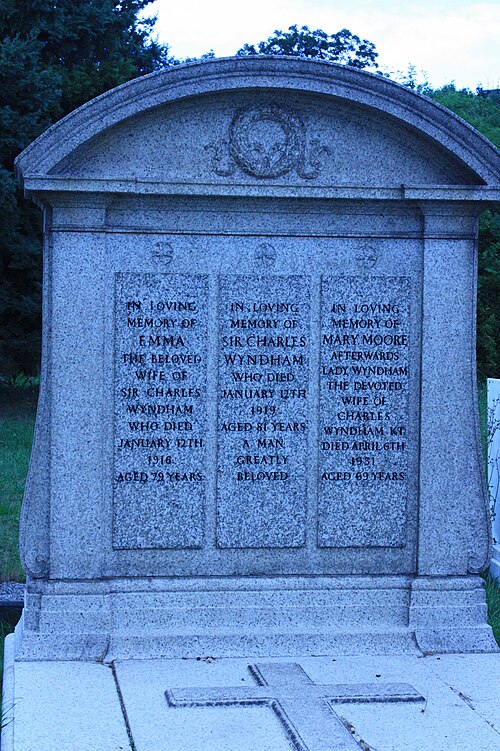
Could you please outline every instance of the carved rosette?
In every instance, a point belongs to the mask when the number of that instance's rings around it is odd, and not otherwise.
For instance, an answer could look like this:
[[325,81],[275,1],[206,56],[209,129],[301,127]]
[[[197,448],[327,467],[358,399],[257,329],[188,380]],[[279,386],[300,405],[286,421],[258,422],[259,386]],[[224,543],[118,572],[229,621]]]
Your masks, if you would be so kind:
[[322,166],[322,157],[327,151],[326,147],[321,146],[317,140],[308,141],[306,129],[302,120],[298,114],[289,109],[277,104],[267,104],[237,110],[229,127],[228,139],[223,139],[207,145],[206,149],[212,153],[211,168],[218,176],[231,176],[238,166],[245,174],[261,179],[278,178],[294,170],[301,179],[313,179],[317,177]]

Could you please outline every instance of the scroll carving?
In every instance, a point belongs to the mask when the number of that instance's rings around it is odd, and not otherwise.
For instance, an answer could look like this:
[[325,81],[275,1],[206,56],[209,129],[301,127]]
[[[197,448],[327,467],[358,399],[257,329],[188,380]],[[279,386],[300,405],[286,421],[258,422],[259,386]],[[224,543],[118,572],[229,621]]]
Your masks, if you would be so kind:
[[[480,492],[475,495],[476,502],[470,510],[469,515],[468,535],[469,541],[469,551],[467,571],[471,574],[478,574],[488,569],[492,554],[492,532],[488,493],[484,477],[479,469],[478,474],[480,478]],[[476,450],[478,466],[483,458],[480,448],[479,428],[476,424]]]
[[229,127],[228,139],[221,139],[206,146],[206,150],[212,153],[211,168],[218,176],[232,176],[238,166],[245,174],[261,179],[282,177],[294,170],[299,177],[305,180],[317,179],[323,165],[323,158],[329,150],[315,139],[309,141],[304,123],[299,115],[288,108],[275,104],[267,104],[237,110]]

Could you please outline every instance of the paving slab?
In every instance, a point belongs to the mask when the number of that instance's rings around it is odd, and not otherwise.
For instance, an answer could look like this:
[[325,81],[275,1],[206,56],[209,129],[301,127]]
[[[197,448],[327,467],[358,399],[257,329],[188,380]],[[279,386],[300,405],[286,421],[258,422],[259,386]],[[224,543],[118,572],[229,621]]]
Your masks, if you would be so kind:
[[[293,675],[292,664],[299,664],[312,686],[288,686],[288,694],[279,693],[275,681],[259,682],[259,666],[263,659],[128,661],[117,663],[116,670],[131,731],[137,751],[235,751],[282,751],[320,751],[356,749],[368,751],[494,751],[500,748],[500,736],[494,704],[499,698],[500,655],[459,655],[425,658],[403,656],[318,658],[310,657],[291,662],[282,659],[264,661],[268,667],[274,665]],[[328,686],[327,694],[335,695],[335,687],[353,687],[351,698],[343,703],[341,696],[325,702],[328,710],[316,715],[317,705],[311,700],[310,687]],[[384,692],[395,686],[411,687],[420,700],[409,699],[403,691],[400,699],[384,700]],[[277,696],[285,716],[270,703],[257,704],[266,697]],[[366,687],[380,685],[380,698],[370,701]],[[317,739],[305,720],[304,713],[316,721]],[[322,722],[324,738],[331,737],[331,746],[319,736]],[[292,710],[286,701],[295,702]]]
[[[109,666],[94,663],[76,662],[18,662],[8,665],[6,660],[8,679],[4,683],[4,707],[9,724],[2,734],[1,751],[130,751],[130,744],[112,670]],[[12,654],[12,637],[7,637],[6,653]]]
[[347,657],[264,658],[215,659],[209,656],[201,659],[128,660],[115,663],[116,681],[111,666],[86,662],[13,662],[12,636],[7,638],[4,683],[4,705],[9,725],[3,730],[1,751],[128,751],[133,740],[135,751],[315,751],[500,751],[500,654],[474,655]]
[[118,679],[137,751],[163,751],[167,746],[170,751],[177,749],[203,749],[207,751],[255,751],[290,751],[290,745],[277,717],[265,706],[238,707],[217,707],[178,709],[169,708],[165,695],[167,689],[204,687],[208,689],[237,686],[250,687],[256,685],[248,670],[248,660],[227,660],[213,661],[209,658],[201,660],[126,661],[116,664]]
[[[428,658],[429,665],[438,676],[458,694],[460,698],[464,701],[498,732],[500,732],[500,669],[499,656],[494,656],[493,663],[485,654],[467,655],[457,654]],[[492,663],[497,665],[496,671],[491,669]]]

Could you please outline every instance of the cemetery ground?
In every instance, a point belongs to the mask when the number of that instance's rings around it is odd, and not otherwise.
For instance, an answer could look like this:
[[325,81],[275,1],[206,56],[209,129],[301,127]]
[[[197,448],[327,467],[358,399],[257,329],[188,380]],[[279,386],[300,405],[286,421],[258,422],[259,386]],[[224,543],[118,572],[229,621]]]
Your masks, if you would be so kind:
[[[23,386],[0,387],[0,585],[6,581],[24,581],[24,575],[19,558],[18,541],[19,516],[32,443],[38,388],[25,382]],[[372,732],[373,711],[380,729],[381,739],[390,738],[394,722],[399,732],[420,734],[418,716],[414,712],[426,712],[427,698],[425,705],[391,705],[398,708],[393,718],[390,704],[386,723],[380,722],[375,703],[374,710],[367,704],[339,706],[338,711],[344,725],[363,748],[372,748],[364,744],[362,734]],[[457,668],[463,672],[464,664],[456,666],[453,661],[463,656],[429,657],[428,669],[423,670],[421,679],[430,696],[435,697],[433,682],[438,677],[446,682],[452,680]],[[13,629],[13,621],[0,617],[0,726],[9,731],[11,712],[2,697],[4,654],[4,639]],[[488,579],[485,583],[490,625],[500,645],[500,586],[496,580]],[[488,664],[484,659],[487,655],[470,656],[471,663],[465,672],[473,676],[471,687],[477,691],[476,685],[487,684]],[[373,664],[373,672],[377,678],[393,673],[406,677],[405,658],[399,663],[397,658],[386,658]],[[450,685],[461,701],[468,702],[475,715],[479,713],[488,725],[494,726],[495,710],[488,719],[489,703],[481,701],[474,705],[467,695],[468,685],[459,689]],[[103,666],[93,665],[83,671],[90,671],[84,682],[88,682],[89,694],[108,680],[107,671]],[[265,715],[266,710],[261,708],[262,716],[258,724],[258,733],[263,734],[262,742],[280,743],[275,737],[271,719]],[[249,748],[253,745],[255,727],[245,728],[246,716],[242,714],[239,720],[241,748]],[[335,664],[342,675],[352,672],[354,679],[359,671],[358,659],[340,658]],[[120,728],[121,717],[115,711],[112,715],[113,734],[122,739],[117,747],[123,748],[122,742],[125,738],[124,728]],[[128,690],[127,667],[118,663],[114,669],[120,672],[120,682]],[[63,722],[61,740],[72,736],[71,722],[66,729]],[[111,706],[113,699],[111,681],[104,695]],[[186,663],[181,661],[172,661],[173,673],[180,667],[184,672]],[[150,667],[155,675],[163,670],[162,664],[153,662]],[[58,678],[75,684],[75,676],[69,674]],[[484,391],[480,390],[480,409],[481,417],[486,416],[481,401],[484,397]],[[126,710],[134,712],[133,700]],[[210,670],[210,665],[202,662],[202,668]],[[410,677],[413,681],[415,668],[411,667]],[[418,742],[422,741],[412,737],[408,743]],[[92,713],[96,710],[89,705],[86,709]],[[75,691],[81,676],[76,676]],[[364,676],[366,658],[362,658]],[[46,718],[40,718],[41,722],[37,724],[42,726]],[[310,661],[314,673],[314,657]],[[225,661],[229,664],[242,661]]]
[[[20,384],[0,387],[0,583],[7,581],[24,581],[24,575],[19,558],[18,540],[19,526],[19,516],[31,448],[38,391],[37,387],[21,380]],[[500,646],[500,585],[495,579],[487,579],[485,585],[489,616],[488,620],[493,630],[496,639]],[[0,697],[1,693],[3,661],[3,643],[5,635],[12,630],[12,626],[4,620],[0,620]],[[480,388],[480,414],[485,416],[485,390]]]
[[[0,582],[23,582],[24,576],[19,557],[18,540],[19,516],[31,449],[38,392],[37,387],[22,379],[16,384],[0,386]],[[496,580],[490,578],[485,582],[490,625],[500,645],[500,587]],[[9,707],[2,705],[2,692],[5,636],[13,630],[13,623],[0,616],[0,727],[9,724]],[[344,720],[356,739],[361,740],[358,727],[367,721],[362,711],[370,713],[370,705],[360,705],[361,715],[355,719],[355,724]],[[486,656],[478,656],[479,662],[470,667],[478,680],[483,673],[484,667],[480,659]],[[410,728],[415,721],[410,715],[412,711],[411,705],[403,711],[410,712],[407,718],[397,718],[398,723],[403,722]],[[485,418],[485,390],[480,389],[480,418]],[[356,671],[356,659],[352,665],[344,657],[345,667],[339,664],[339,669]],[[265,735],[272,733],[272,726],[267,727],[268,720],[263,718]],[[92,673],[91,681],[99,683],[102,678]],[[448,665],[443,662],[440,669],[446,673]],[[387,670],[398,669],[388,663]],[[118,665],[118,670],[126,670],[124,666]],[[384,732],[390,735],[390,728],[385,728]],[[484,433],[485,420],[481,419]],[[126,672],[123,679],[126,686]],[[376,671],[384,669],[377,666]],[[242,727],[243,737],[246,730]],[[240,742],[246,742],[244,736]],[[440,663],[433,663],[433,668]],[[102,666],[95,667],[102,670]],[[347,709],[352,710],[352,705]]]

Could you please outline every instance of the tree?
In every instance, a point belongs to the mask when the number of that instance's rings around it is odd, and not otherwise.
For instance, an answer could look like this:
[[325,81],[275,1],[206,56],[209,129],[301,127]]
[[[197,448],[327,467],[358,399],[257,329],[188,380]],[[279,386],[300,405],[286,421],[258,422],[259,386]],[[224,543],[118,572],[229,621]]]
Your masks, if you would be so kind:
[[171,64],[167,46],[158,44],[151,36],[156,18],[139,19],[139,14],[152,0],[88,0],[76,3],[72,0],[0,0],[0,189],[0,359],[1,373],[36,372],[38,366],[40,334],[41,254],[41,232],[39,211],[17,192],[13,171],[13,162],[16,155],[52,123],[86,101],[123,82]]
[[0,190],[0,360],[2,373],[20,370],[34,372],[40,347],[41,248],[40,237],[40,213],[35,206],[25,201],[17,191],[13,170],[14,159],[19,151],[51,124],[58,109],[61,95],[60,80],[51,70],[44,70],[40,65],[41,45],[33,34],[25,38],[16,35],[0,41]]
[[378,54],[375,50],[375,45],[367,40],[362,40],[347,29],[343,29],[334,34],[330,35],[320,29],[310,30],[308,26],[291,25],[287,31],[276,30],[266,41],[259,42],[257,46],[246,43],[237,53],[238,56],[255,55],[281,55],[312,58],[341,63],[360,69],[378,67],[376,60]]
[[481,218],[480,225],[478,252],[478,294],[477,317],[477,370],[479,379],[483,380],[488,377],[500,378],[500,212],[487,211]]
[[498,98],[486,96],[485,92],[479,87],[475,93],[467,89],[457,90],[454,84],[449,84],[435,90],[429,89],[424,92],[431,98],[452,111],[460,117],[468,122],[491,141],[500,149],[500,102]]
[[[480,218],[478,252],[477,345],[477,370],[480,380],[490,377],[500,378],[500,212],[488,211]],[[428,96],[460,116],[493,142],[496,146],[500,148],[500,102],[497,96],[489,96],[480,88],[474,93],[466,89],[457,90],[453,83],[436,90],[428,88],[425,92]]]

